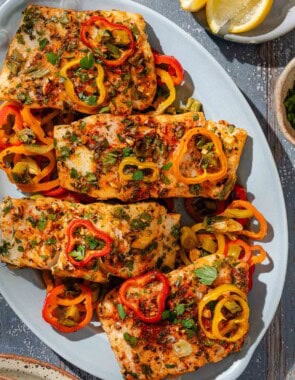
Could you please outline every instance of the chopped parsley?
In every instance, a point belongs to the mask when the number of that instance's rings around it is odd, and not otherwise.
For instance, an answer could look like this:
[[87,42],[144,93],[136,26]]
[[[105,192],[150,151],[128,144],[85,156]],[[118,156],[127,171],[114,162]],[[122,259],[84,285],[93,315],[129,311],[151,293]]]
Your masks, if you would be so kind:
[[10,243],[8,241],[4,240],[2,241],[2,245],[0,245],[0,254],[4,256],[9,254],[9,250],[11,247]]
[[83,57],[80,61],[80,67],[83,69],[88,69],[92,68],[95,62],[94,58],[93,53],[91,53],[87,56]]
[[75,259],[77,261],[82,261],[84,259],[86,250],[86,247],[81,245],[78,245],[76,249],[70,252],[69,255]]
[[186,308],[185,304],[178,304],[177,306],[176,304],[175,311],[177,316],[179,316],[183,314],[185,312],[185,308]]
[[41,216],[36,225],[39,230],[40,231],[42,232],[45,228],[47,223],[47,219],[44,213],[42,212]]
[[144,171],[139,170],[135,170],[137,171],[133,172],[132,177],[133,180],[138,181],[143,180],[144,175],[143,172]]
[[100,250],[105,246],[105,242],[102,240],[95,237],[96,236],[87,235],[85,238],[86,243],[90,250]]
[[52,245],[57,243],[57,242],[56,238],[52,237],[53,238],[49,238],[45,241],[45,245]]
[[122,304],[117,304],[117,310],[119,315],[122,320],[124,320],[126,317],[126,313],[124,308]]
[[53,65],[55,65],[59,63],[60,59],[59,55],[53,52],[48,52],[46,53],[47,61]]
[[126,221],[130,220],[130,216],[127,214],[123,207],[115,207],[115,208],[112,214],[113,217],[120,220],[128,220]]
[[44,38],[39,41],[39,47],[41,51],[42,49],[42,52],[49,43],[49,40],[46,38]]
[[162,165],[162,170],[168,171],[172,166],[173,164],[170,162],[168,162],[168,163],[163,166]]
[[13,208],[13,204],[11,200],[10,199],[6,201],[4,201],[5,206],[2,211],[4,216],[10,212]]
[[133,148],[128,147],[124,147],[122,151],[122,156],[124,157],[128,157],[134,154],[133,150],[131,149]]
[[202,187],[198,184],[192,184],[194,185],[189,185],[189,191],[191,194],[198,195],[202,189]]
[[173,227],[172,225],[171,231],[171,235],[176,239],[178,239],[180,235],[180,230],[178,225],[174,225]]
[[138,338],[129,334],[130,333],[125,332],[123,336],[125,340],[130,346],[134,348],[135,347],[136,347],[138,342]]
[[71,168],[70,172],[70,176],[73,180],[74,179],[79,177],[78,171],[74,168]]
[[58,160],[63,161],[67,160],[70,156],[71,152],[70,153],[70,148],[66,146],[62,146],[60,149]]

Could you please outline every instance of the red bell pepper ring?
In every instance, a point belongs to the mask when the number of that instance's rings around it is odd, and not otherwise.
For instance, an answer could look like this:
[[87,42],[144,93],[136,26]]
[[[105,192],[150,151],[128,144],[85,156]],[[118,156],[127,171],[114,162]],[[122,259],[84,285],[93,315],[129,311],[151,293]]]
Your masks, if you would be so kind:
[[255,269],[255,265],[253,265],[249,267],[248,278],[248,291],[250,292],[252,288],[253,284],[253,277]]
[[[122,304],[133,311],[136,317],[142,321],[146,323],[155,323],[160,321],[162,317],[162,314],[165,309],[165,303],[170,291],[170,286],[167,277],[162,273],[156,270],[154,270],[143,275],[134,277],[124,282],[121,286],[119,290],[119,297]],[[140,297],[133,300],[128,298],[128,290],[132,287],[144,289],[148,283],[154,282],[156,281],[162,283],[162,288],[160,292],[159,291],[156,297],[157,309],[155,315],[153,309],[149,316],[141,309],[140,304]]]
[[247,200],[247,193],[245,188],[238,184],[236,184],[232,192],[233,192],[233,199],[236,200]]
[[13,124],[11,128],[14,132],[20,131],[23,127],[23,123],[21,114],[19,109],[14,103],[8,103],[3,105],[0,109],[0,149],[4,149],[11,146],[21,145],[22,143],[18,140],[12,142],[11,139],[12,135],[8,134],[5,129],[5,125],[9,122],[9,117],[13,117]]
[[157,52],[153,51],[155,63],[156,67],[163,64],[168,66],[168,73],[171,75],[174,85],[179,85],[183,82],[184,78],[184,70],[182,66],[178,60],[175,57],[158,54]]
[[[87,325],[91,321],[93,313],[92,302],[92,293],[91,289],[84,285],[79,285],[80,291],[81,289],[81,294],[75,298],[71,299],[61,298],[60,296],[65,293],[67,289],[65,285],[60,285],[53,288],[47,295],[43,306],[42,313],[43,319],[54,327],[54,328],[63,333],[69,333],[77,331],[81,329]],[[65,307],[73,305],[79,305],[79,303],[83,305],[85,309],[84,316],[83,314],[82,319],[72,326],[66,325],[62,318],[58,316],[56,312],[59,307]]]
[[[134,53],[135,47],[135,42],[133,34],[131,30],[127,27],[123,25],[119,24],[112,23],[105,18],[100,16],[93,16],[81,24],[80,35],[82,42],[96,53],[100,50],[102,54],[98,56],[106,65],[112,67],[116,67],[120,66]],[[97,43],[89,39],[88,33],[90,29],[94,24],[96,27],[106,29],[111,31],[115,30],[119,30],[124,31],[127,35],[130,42],[128,44],[128,49],[122,52],[120,58],[116,59],[107,59],[102,55],[107,51],[107,47],[103,44]]]
[[60,186],[56,188],[51,190],[45,191],[44,191],[41,193],[45,196],[52,197],[59,197],[68,193],[68,190],[65,189]]
[[[93,258],[105,256],[110,252],[113,240],[109,235],[102,231],[96,228],[91,221],[84,219],[74,219],[69,225],[67,229],[67,237],[68,239],[66,247],[66,253],[69,261],[74,265],[79,267],[83,267],[89,263]],[[75,230],[80,227],[84,227],[90,232],[94,235],[94,237],[100,240],[104,241],[105,245],[102,249],[96,250],[90,250],[91,253],[87,254],[81,261],[75,260],[70,254],[74,249],[76,245],[80,239],[74,236]]]

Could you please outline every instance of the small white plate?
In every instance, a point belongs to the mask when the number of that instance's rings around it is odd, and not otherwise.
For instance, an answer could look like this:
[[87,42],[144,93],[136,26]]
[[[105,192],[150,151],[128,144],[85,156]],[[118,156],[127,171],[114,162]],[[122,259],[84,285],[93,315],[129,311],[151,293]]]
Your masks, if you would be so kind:
[[38,360],[27,357],[6,354],[0,354],[0,380],[77,380],[76,378],[67,372],[59,368],[48,363],[42,362]]
[[[237,87],[220,65],[216,61],[198,42],[169,20],[150,9],[132,1],[122,0],[38,0],[8,0],[0,9],[0,28],[8,38],[7,43],[17,29],[23,8],[30,3],[72,8],[79,10],[100,9],[118,9],[142,14],[148,23],[147,30],[151,44],[156,49],[177,57],[186,71],[185,83],[178,91],[178,95],[183,98],[194,96],[202,102],[207,118],[214,120],[227,120],[236,125],[247,130],[249,135],[238,172],[239,182],[247,187],[248,193],[253,203],[265,216],[269,224],[269,233],[262,245],[269,254],[270,258],[267,263],[257,267],[254,278],[254,286],[249,298],[251,311],[250,324],[251,328],[243,349],[238,353],[230,356],[219,363],[207,365],[196,372],[182,376],[183,380],[195,379],[218,380],[233,380],[238,378],[246,368],[256,348],[270,324],[278,305],[282,293],[286,271],[288,250],[288,244],[286,212],[282,190],[275,163],[264,135],[250,107]],[[30,269],[10,270],[4,264],[0,269],[0,291],[16,313],[40,339],[65,359],[84,370],[105,380],[122,380],[119,368],[106,336],[95,323],[86,328],[74,334],[64,335],[58,333],[42,319],[41,312],[45,292],[38,273]],[[21,196],[7,180],[5,174],[0,172],[0,198],[6,195]],[[6,49],[0,50],[0,62],[4,60]]]
[[[233,34],[229,33],[225,34],[217,34],[217,36],[233,42],[253,44],[257,44],[272,40],[282,36],[295,28],[295,0],[274,0],[272,8],[270,12],[262,24],[253,30],[242,34]],[[206,18],[205,11],[204,9],[194,14],[194,16],[199,23],[210,32]]]

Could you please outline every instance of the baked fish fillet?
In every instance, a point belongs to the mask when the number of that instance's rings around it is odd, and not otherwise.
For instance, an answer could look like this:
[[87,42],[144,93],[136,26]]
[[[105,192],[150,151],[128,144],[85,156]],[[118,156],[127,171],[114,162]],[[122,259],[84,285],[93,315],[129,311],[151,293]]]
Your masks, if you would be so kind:
[[[100,203],[85,205],[73,203],[51,198],[40,197],[35,200],[27,199],[12,199],[8,197],[1,202],[1,220],[2,242],[0,249],[0,261],[20,267],[27,267],[39,269],[50,269],[54,275],[62,276],[79,277],[98,282],[105,281],[108,274],[124,278],[141,274],[156,267],[168,270],[174,269],[175,256],[179,248],[177,241],[180,214],[168,214],[165,208],[153,202],[125,205],[112,205]],[[68,240],[67,230],[70,222],[76,219],[86,219],[92,222],[96,228],[108,234],[113,240],[111,252],[106,256],[92,259],[86,267],[78,267],[70,262],[66,253],[66,247]]]
[[[15,100],[34,107],[47,107],[60,109],[69,108],[89,114],[95,114],[101,109],[107,107],[111,113],[124,114],[130,114],[133,109],[142,110],[150,106],[154,98],[156,90],[156,76],[153,56],[145,30],[145,21],[141,15],[116,10],[108,11],[80,11],[66,10],[36,5],[29,5],[25,10],[18,30],[9,48],[0,76],[0,100]],[[101,16],[110,22],[128,27],[132,32],[135,43],[134,53],[119,67],[111,67],[101,62],[104,72],[104,85],[106,92],[105,100],[95,110],[87,112],[80,107],[77,102],[73,102],[65,89],[65,77],[59,73],[67,63],[87,57],[92,51],[83,42],[80,35],[81,24],[93,16]],[[98,73],[94,62],[82,66],[78,64],[69,69],[74,85],[76,94],[85,105],[94,106],[99,94],[95,94],[93,88],[96,88],[95,79]],[[109,36],[108,30],[100,29],[93,27],[93,33],[98,32],[104,33],[103,38]],[[119,28],[115,36],[121,37]]]
[[[58,164],[58,175],[62,187],[79,192],[86,193],[98,199],[104,199],[117,198],[123,201],[133,201],[150,198],[177,197],[191,197],[198,196],[217,199],[223,199],[227,197],[232,189],[236,180],[236,173],[247,136],[246,131],[222,121],[216,123],[205,120],[203,113],[190,112],[177,115],[136,115],[123,117],[106,114],[91,116],[68,125],[61,125],[54,128],[55,145]],[[203,128],[214,133],[222,144],[224,153],[227,163],[227,170],[221,179],[195,184],[187,184],[180,181],[174,174],[174,162],[177,150],[185,133],[194,128]],[[189,142],[189,149],[183,156],[180,169],[186,171],[185,177],[191,176],[195,177],[200,165],[206,165],[206,161],[200,158],[200,149],[193,144],[194,138]],[[205,155],[209,160],[218,162],[212,153],[212,145],[210,139],[203,141],[201,136],[196,142],[204,145]],[[130,170],[130,174],[122,176],[119,166],[126,162],[124,169]]]
[[[124,379],[133,380],[163,379],[169,376],[174,376],[195,371],[206,364],[220,361],[228,355],[241,349],[248,328],[247,326],[243,337],[234,343],[208,338],[198,324],[198,304],[208,292],[222,284],[233,284],[247,295],[248,289],[248,264],[241,262],[234,263],[221,256],[211,255],[197,260],[194,264],[172,271],[166,275],[170,285],[170,289],[165,312],[167,317],[170,318],[157,323],[146,323],[134,317],[133,313],[124,306],[126,315],[123,319],[119,314],[120,309],[117,305],[122,304],[117,289],[112,290],[98,307],[98,316],[107,335],[120,366]],[[194,272],[198,268],[203,268],[204,266],[217,268],[218,277],[211,286],[202,284]]]

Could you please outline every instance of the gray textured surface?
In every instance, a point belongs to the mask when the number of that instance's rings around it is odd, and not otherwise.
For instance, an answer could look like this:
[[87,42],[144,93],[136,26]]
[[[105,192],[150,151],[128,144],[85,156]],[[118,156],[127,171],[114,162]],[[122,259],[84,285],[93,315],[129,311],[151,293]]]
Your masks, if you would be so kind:
[[[260,45],[241,45],[224,41],[207,34],[195,20],[192,14],[183,12],[180,8],[178,0],[137,0],[137,2],[145,5],[157,11],[173,21],[199,41],[215,58],[226,70],[246,97],[252,107],[268,141],[277,164],[284,192],[288,216],[290,241],[289,248],[289,262],[285,288],[280,305],[273,321],[266,335],[258,347],[249,365],[240,380],[263,379],[272,380],[295,379],[295,293],[294,259],[295,255],[295,157],[295,147],[281,136],[279,131],[274,112],[273,99],[273,91],[276,80],[283,68],[295,55],[295,31],[288,34],[276,40]],[[0,352],[24,355],[47,361],[70,371],[80,379],[95,380],[93,376],[88,375],[60,358],[36,337],[18,318],[0,295]],[[5,1],[0,0],[0,5]]]

